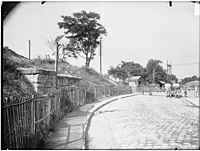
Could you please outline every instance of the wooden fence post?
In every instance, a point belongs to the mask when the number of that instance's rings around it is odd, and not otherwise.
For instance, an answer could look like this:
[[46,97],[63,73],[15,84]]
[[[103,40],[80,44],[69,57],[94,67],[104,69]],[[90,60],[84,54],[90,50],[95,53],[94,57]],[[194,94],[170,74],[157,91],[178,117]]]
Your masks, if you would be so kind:
[[[9,125],[7,125],[9,136],[9,142],[6,143],[8,144],[7,147],[11,146],[12,142],[12,138],[11,129],[9,115],[10,115],[9,112],[9,108],[5,108],[7,117],[6,116],[7,124]],[[7,96],[5,100],[6,102],[5,106],[6,105],[9,105]],[[5,126],[3,130],[6,131],[4,129],[6,128]],[[5,120],[4,122],[6,122]],[[5,114],[5,111],[4,112]]]
[[31,127],[33,138],[35,134],[35,104],[34,97],[32,94],[31,100],[32,98],[31,103],[31,122],[32,120],[31,125]]
[[[16,123],[15,110],[14,106],[11,107],[12,111],[13,121],[13,126],[14,134],[13,134],[15,139],[14,142],[16,143],[12,144],[12,147],[18,149],[18,143],[16,129]],[[11,100],[11,104],[15,103],[13,101],[13,99],[14,99],[12,95],[10,98]]]
[[76,97],[78,105],[80,106],[79,95],[78,88],[76,86]]

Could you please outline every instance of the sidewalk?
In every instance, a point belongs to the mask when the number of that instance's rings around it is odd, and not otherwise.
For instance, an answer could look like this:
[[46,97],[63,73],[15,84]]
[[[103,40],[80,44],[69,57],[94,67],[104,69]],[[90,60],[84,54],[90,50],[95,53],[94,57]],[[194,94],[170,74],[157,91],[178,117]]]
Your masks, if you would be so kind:
[[136,94],[128,94],[126,95],[122,95],[113,97],[105,98],[99,100],[85,105],[77,109],[63,117],[63,119],[58,122],[55,126],[55,130],[52,132],[50,132],[49,136],[45,139],[44,143],[37,148],[38,149],[85,149],[85,133],[87,128],[88,122],[91,118],[94,112],[103,106],[113,101],[123,98],[131,96],[133,96]]

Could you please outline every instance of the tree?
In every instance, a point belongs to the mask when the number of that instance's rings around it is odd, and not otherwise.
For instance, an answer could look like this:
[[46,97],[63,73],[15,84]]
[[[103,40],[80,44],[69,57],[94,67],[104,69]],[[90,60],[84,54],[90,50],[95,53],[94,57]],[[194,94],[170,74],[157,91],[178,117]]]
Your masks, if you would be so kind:
[[108,74],[114,77],[115,79],[118,78],[124,81],[129,77],[132,76],[141,76],[142,74],[143,68],[140,64],[132,62],[127,62],[121,61],[121,64],[118,64],[117,67],[113,68],[112,66],[110,69],[109,71],[108,69]]
[[109,71],[108,69],[108,75],[109,75],[115,78],[115,80],[118,78],[122,80],[125,80],[128,76],[126,72],[122,70],[120,66],[119,65],[115,68],[111,67]]
[[[163,68],[160,64],[163,62],[159,60],[150,59],[147,64],[146,67],[145,73],[146,77],[145,81],[151,83],[153,83],[154,81],[153,77],[154,79],[155,78],[155,83],[157,83],[159,81],[163,81],[167,82],[167,74],[165,69],[163,69]],[[178,80],[176,76],[172,74],[171,76],[170,74],[170,80],[172,81],[176,81]],[[154,78],[153,76],[153,70],[154,72]]]
[[61,16],[63,20],[62,22],[58,22],[58,25],[60,29],[64,29],[65,31],[64,33],[66,37],[70,40],[69,42],[74,46],[73,48],[78,55],[86,60],[85,63],[86,67],[89,67],[89,65],[92,59],[94,59],[95,54],[95,50],[98,46],[100,43],[100,38],[102,35],[106,35],[106,30],[102,25],[98,23],[98,20],[100,20],[100,15],[96,13],[92,12],[87,13],[86,11],[80,11],[82,12],[75,13],[74,12],[72,16]]
[[108,75],[112,76],[115,80],[115,82],[118,77],[117,70],[115,68],[111,67],[109,71],[108,69]]
[[58,42],[63,38],[65,37],[61,36],[57,36],[55,39],[55,41],[52,37],[50,40],[46,40],[46,43],[48,47],[52,50],[53,50],[52,56],[53,55],[57,54],[56,53],[56,42],[60,43],[59,44],[59,51],[58,56],[59,54],[58,58],[62,61],[66,60],[64,61],[66,61],[67,57],[71,57],[78,58],[78,57],[74,49],[74,43],[72,42],[67,42],[67,41],[66,37],[63,41],[62,39],[62,42]]
[[121,67],[127,74],[127,76],[140,76],[142,72],[143,68],[140,64],[136,63],[132,62],[134,61],[130,62],[126,62],[122,61]]
[[197,76],[194,76],[190,77],[186,77],[183,79],[181,79],[181,83],[183,84],[193,81],[199,81],[200,80]]
[[174,75],[172,73],[169,77],[171,82],[172,81],[178,82],[178,78]]
[[[162,66],[160,65],[162,62],[162,61],[154,59],[150,59],[147,64],[146,67],[146,72],[145,74],[147,75],[145,81],[150,82],[148,83],[153,83],[154,81],[153,77],[154,79],[155,77],[155,83],[156,83],[160,80],[162,81],[166,81],[166,73]],[[154,73],[154,78],[153,75],[153,71]]]

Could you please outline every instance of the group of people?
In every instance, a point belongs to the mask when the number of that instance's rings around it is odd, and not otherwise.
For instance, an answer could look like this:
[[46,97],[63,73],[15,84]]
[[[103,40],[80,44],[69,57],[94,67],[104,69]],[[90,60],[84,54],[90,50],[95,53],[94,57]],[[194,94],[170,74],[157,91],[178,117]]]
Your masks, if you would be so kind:
[[166,93],[166,97],[171,97],[180,98],[181,96],[181,89],[180,84],[176,82],[177,83],[170,84],[172,83],[166,83],[165,86]]

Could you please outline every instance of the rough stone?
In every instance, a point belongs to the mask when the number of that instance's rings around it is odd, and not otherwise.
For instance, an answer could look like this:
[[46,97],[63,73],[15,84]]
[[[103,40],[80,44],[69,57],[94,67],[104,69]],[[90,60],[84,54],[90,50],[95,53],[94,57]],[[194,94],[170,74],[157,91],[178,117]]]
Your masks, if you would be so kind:
[[48,70],[40,68],[18,68],[18,70],[20,70],[23,74],[30,75],[40,74],[47,75],[56,75],[56,72],[51,70]]
[[[56,72],[54,71],[38,68],[17,68],[23,73],[24,73],[26,78],[31,82],[35,89],[35,91],[39,93],[40,94],[44,94],[48,92],[49,91],[53,91],[50,89],[55,88],[56,84]],[[64,74],[58,74],[57,78],[58,80],[58,88],[62,88],[70,85],[74,85],[78,83],[81,79],[80,77],[77,77]]]

